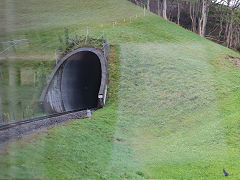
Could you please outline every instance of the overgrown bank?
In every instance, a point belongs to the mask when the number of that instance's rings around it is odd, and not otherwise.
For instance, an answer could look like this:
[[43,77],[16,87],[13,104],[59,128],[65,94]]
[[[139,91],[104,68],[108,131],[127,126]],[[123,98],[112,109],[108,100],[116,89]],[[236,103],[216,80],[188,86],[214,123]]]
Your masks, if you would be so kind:
[[[234,179],[239,177],[238,163],[240,159],[239,144],[238,138],[239,134],[239,89],[240,69],[233,64],[227,59],[227,55],[238,56],[238,54],[226,48],[209,41],[181,28],[154,15],[147,14],[147,16],[136,19],[131,22],[123,22],[113,26],[99,27],[99,31],[103,30],[112,45],[109,62],[110,78],[109,96],[106,107],[94,113],[91,119],[77,120],[68,123],[37,134],[9,145],[5,153],[0,156],[0,178],[17,178],[30,179],[34,178],[49,179],[139,179],[143,178],[164,179],[221,179],[223,167],[232,176],[228,177]],[[103,0],[111,6],[136,8],[126,1],[117,1]],[[115,14],[111,19],[116,19],[119,14]],[[49,45],[54,51],[54,43]],[[70,31],[76,30],[74,25]],[[44,37],[41,31],[39,34]],[[61,32],[62,28],[57,31]]]

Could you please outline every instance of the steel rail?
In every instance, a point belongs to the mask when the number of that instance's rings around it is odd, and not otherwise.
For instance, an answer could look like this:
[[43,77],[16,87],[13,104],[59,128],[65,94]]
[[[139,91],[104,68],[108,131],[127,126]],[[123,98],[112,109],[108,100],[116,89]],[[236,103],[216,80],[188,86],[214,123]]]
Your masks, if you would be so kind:
[[72,113],[77,112],[84,111],[88,111],[85,109],[79,109],[81,110],[66,111],[68,112],[58,113],[52,114],[38,117],[21,120],[18,120],[10,122],[5,124],[4,122],[4,124],[0,124],[0,131],[1,131],[15,127],[21,125],[30,123],[43,120],[50,118],[56,117]]

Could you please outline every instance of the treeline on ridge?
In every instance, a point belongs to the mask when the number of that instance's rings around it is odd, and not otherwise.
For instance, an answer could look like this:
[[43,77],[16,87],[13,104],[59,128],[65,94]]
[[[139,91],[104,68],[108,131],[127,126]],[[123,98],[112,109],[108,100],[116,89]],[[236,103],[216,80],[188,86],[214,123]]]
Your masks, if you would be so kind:
[[178,24],[185,28],[197,33],[202,36],[233,49],[240,51],[240,10],[239,8],[240,4],[240,0],[182,0],[128,0],[133,3],[154,13]]

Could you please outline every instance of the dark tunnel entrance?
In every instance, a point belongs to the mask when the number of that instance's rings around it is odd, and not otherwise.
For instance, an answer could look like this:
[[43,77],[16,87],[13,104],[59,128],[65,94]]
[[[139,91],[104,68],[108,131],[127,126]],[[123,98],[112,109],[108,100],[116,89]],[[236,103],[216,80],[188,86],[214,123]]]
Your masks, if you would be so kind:
[[68,59],[64,64],[62,72],[61,81],[61,87],[62,101],[66,111],[69,111],[81,109],[94,108],[98,106],[98,95],[101,83],[102,73],[100,60],[96,54],[92,52],[88,51],[82,51],[75,54]]
[[49,114],[56,113],[62,113],[68,111],[88,109],[96,108],[97,109],[104,107],[106,100],[107,95],[108,79],[108,75],[107,54],[101,50],[91,47],[83,47],[74,50],[68,54],[63,57],[56,65],[51,74],[46,86],[43,90],[40,99],[40,105],[43,109],[43,111]]

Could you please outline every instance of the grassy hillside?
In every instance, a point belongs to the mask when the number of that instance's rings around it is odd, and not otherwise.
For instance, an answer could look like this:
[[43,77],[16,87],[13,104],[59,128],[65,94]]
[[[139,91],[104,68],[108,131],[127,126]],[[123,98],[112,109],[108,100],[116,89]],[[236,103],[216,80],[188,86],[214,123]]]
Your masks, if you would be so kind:
[[[32,41],[37,42],[36,37],[48,41],[48,51],[45,47],[33,53],[51,53],[56,45],[56,32],[62,33],[64,26],[68,25],[72,33],[80,31],[84,28],[80,25],[95,25],[93,33],[99,34],[103,29],[112,46],[109,62],[110,80],[109,96],[106,107],[94,113],[91,119],[77,120],[35,134],[10,144],[0,156],[0,178],[47,179],[139,179],[143,178],[162,179],[219,179],[223,178],[222,168],[226,169],[231,176],[227,179],[239,179],[240,145],[239,141],[240,133],[239,119],[240,115],[240,82],[240,69],[232,64],[225,56],[229,55],[238,56],[235,52],[204,39],[174,24],[152,14],[125,22],[119,19],[143,13],[141,9],[124,0],[117,0],[87,1],[81,0],[72,2],[79,3],[79,8],[84,10],[76,14],[71,9],[70,3],[66,6],[61,2],[56,3],[56,7],[64,6],[69,12],[68,16],[55,8],[53,0],[46,8],[50,10],[49,22],[54,21],[51,15],[61,13],[64,17],[55,16],[55,18],[70,18],[70,20],[58,23],[45,24],[37,23],[35,29],[27,29],[19,27],[18,32],[9,32],[10,36],[16,37],[22,33]],[[112,22],[119,18],[117,25],[113,29]],[[103,12],[104,19],[99,17],[98,11]],[[33,0],[24,0],[32,3],[32,7],[37,2]],[[32,43],[31,49],[36,50],[36,44]],[[45,12],[45,7],[38,11]],[[79,21],[72,18],[78,16]],[[24,47],[21,53],[25,52]]]
[[133,17],[137,15],[143,15],[143,10],[124,0],[111,0],[106,1],[92,0],[88,1],[82,0],[70,0],[66,1],[58,0],[50,0],[52,1],[44,0],[39,1],[37,0],[25,0],[21,1],[15,0],[4,0],[0,2],[0,41],[6,41],[12,39],[22,39],[24,38],[29,39],[30,43],[27,47],[23,45],[19,45],[16,47],[18,51],[10,55],[16,55],[25,56],[29,55],[34,56],[39,55],[43,56],[47,54],[51,55],[55,54],[51,51],[56,48],[58,44],[58,35],[63,35],[63,27],[69,27],[72,34],[76,33],[81,35],[86,33],[86,28],[89,27],[90,34],[93,35],[99,36],[105,28],[112,27],[113,22],[118,21],[118,22],[126,20],[130,21],[130,17]]

